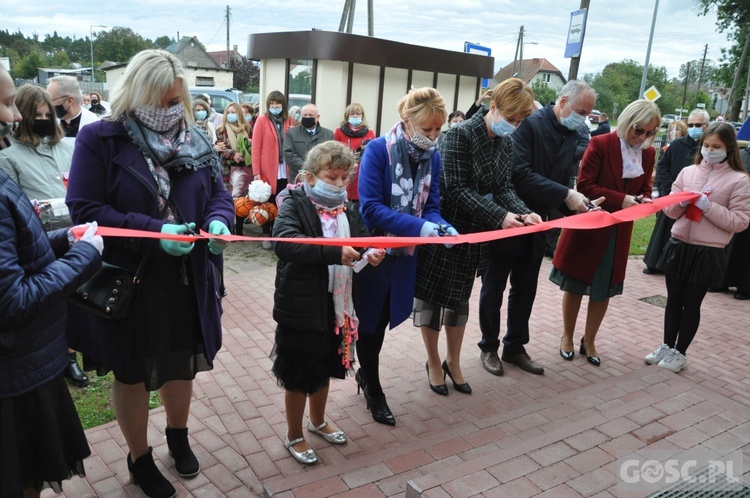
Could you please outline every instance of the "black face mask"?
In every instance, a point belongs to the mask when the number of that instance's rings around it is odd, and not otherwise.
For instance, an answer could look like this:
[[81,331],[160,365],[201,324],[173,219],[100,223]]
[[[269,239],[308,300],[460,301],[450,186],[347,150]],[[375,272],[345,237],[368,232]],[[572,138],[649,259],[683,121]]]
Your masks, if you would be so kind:
[[98,105],[100,101],[97,99],[91,99],[91,104],[94,105]]
[[316,118],[312,117],[302,117],[301,120],[301,125],[307,129],[311,129],[315,127],[316,125]]
[[32,127],[33,131],[37,136],[45,137],[54,135],[55,131],[55,124],[52,120],[48,119],[38,119],[34,121]]
[[58,104],[60,105],[55,105],[54,108],[56,114],[58,118],[62,119],[67,113],[68,112],[65,108],[63,104]]

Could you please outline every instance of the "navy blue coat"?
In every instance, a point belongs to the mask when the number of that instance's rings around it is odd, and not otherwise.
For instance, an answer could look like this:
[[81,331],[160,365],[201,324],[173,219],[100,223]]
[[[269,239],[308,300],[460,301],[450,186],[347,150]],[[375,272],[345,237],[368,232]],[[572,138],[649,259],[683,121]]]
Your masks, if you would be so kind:
[[[164,223],[158,215],[157,187],[144,157],[120,123],[103,120],[84,127],[78,134],[69,177],[69,185],[66,200],[74,224],[96,220],[101,226],[160,232]],[[233,202],[220,177],[212,178],[210,168],[196,170],[185,169],[172,176],[171,200],[182,220],[196,222],[196,232],[200,229],[207,231],[211,221],[218,220],[231,227],[235,217]],[[221,258],[210,257],[206,242],[199,241],[188,255],[189,264],[207,357],[211,362],[221,346],[221,308],[217,285],[219,280],[217,273],[221,267]],[[80,337],[72,330],[68,331],[71,347],[101,360],[104,334],[118,334],[120,323],[100,318],[90,313],[80,312]],[[104,261],[135,270],[144,252],[156,254],[162,252],[158,239],[134,238],[111,238],[105,246]],[[212,258],[216,264],[210,264]]]
[[68,355],[65,328],[67,320],[67,296],[94,274],[101,264],[101,257],[92,245],[79,242],[70,248],[66,228],[47,233],[27,197],[18,185],[4,172],[0,170],[0,398],[8,398],[26,393],[52,380],[61,374],[68,362]]

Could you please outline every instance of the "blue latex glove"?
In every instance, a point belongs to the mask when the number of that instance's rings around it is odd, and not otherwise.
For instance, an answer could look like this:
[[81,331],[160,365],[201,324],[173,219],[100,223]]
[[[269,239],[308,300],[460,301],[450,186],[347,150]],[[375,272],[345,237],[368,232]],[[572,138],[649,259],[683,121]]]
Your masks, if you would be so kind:
[[[160,239],[160,247],[168,254],[174,256],[181,256],[186,255],[194,248],[194,243],[183,242],[164,239]],[[160,233],[175,234],[184,234],[188,233],[188,228],[184,224],[180,225],[174,224],[164,224]],[[189,223],[190,229],[191,231],[195,229],[195,223]]]
[[[455,236],[459,235],[459,234],[456,229],[452,226],[447,226],[445,230],[448,236]],[[444,246],[448,249],[452,248],[455,244],[444,244]]]
[[420,230],[420,237],[431,237],[440,235],[439,231],[440,227],[439,225],[429,221],[425,221]]
[[[231,232],[225,224],[218,220],[214,220],[209,225],[208,232],[213,235],[231,235]],[[216,255],[221,254],[229,243],[229,242],[217,239],[210,239],[208,243],[208,248],[211,253]]]

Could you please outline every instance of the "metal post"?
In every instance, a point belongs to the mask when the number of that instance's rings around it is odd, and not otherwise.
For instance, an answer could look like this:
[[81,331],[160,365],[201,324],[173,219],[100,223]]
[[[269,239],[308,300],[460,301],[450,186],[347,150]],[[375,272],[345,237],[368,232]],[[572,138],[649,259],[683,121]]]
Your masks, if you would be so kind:
[[354,19],[354,15],[356,8],[356,0],[351,0],[351,7],[348,14],[347,26],[346,33],[352,34]]
[[682,118],[682,113],[684,108],[685,110],[686,98],[687,88],[689,79],[690,71],[690,62],[688,62],[687,65],[686,69],[686,73],[684,85],[684,89],[682,102],[679,115],[680,121]]
[[374,13],[373,0],[368,0],[368,36],[373,37],[374,35]]
[[650,55],[654,34],[656,21],[658,12],[659,0],[655,0],[655,4],[654,11],[648,45],[645,63],[643,71],[642,79],[640,88],[638,96],[639,99],[643,98],[647,77],[649,67]]
[[701,86],[704,68],[706,59],[707,53],[708,44],[705,44],[703,58],[701,64],[698,80],[696,94],[700,93]]
[[228,4],[226,7],[226,24],[227,28],[226,51],[226,64],[225,62],[226,69],[231,69],[230,52],[230,8]]
[[523,44],[524,26],[521,26],[520,31],[520,53],[519,68],[518,75],[519,73],[519,78],[523,80],[522,73],[523,51]]
[[[580,63],[580,52],[579,55],[571,58],[570,66],[569,71],[568,80],[572,80],[577,79],[578,71]],[[585,9],[589,10],[589,0],[581,0],[580,6],[579,10]],[[582,28],[581,49],[582,50],[583,43],[585,35],[585,23]],[[588,12],[585,18],[588,19]]]

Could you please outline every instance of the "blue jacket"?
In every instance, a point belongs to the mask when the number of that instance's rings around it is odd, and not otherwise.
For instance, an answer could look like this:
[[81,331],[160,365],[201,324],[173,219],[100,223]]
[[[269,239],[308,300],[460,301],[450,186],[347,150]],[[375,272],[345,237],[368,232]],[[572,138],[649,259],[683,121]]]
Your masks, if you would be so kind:
[[101,258],[96,249],[88,243],[79,243],[70,248],[66,228],[47,233],[28,199],[17,184],[4,172],[0,171],[0,376],[0,398],[14,397],[33,390],[60,375],[69,361],[65,333],[67,314],[66,297],[94,274],[101,264]]
[[[158,215],[157,187],[144,157],[120,123],[102,120],[84,127],[78,134],[70,173],[66,201],[75,224],[96,220],[102,226],[160,232],[164,223]],[[220,177],[212,178],[210,168],[196,170],[183,170],[174,176],[172,183],[171,200],[182,219],[196,223],[196,232],[200,229],[207,231],[211,221],[218,220],[231,227],[235,217],[233,202]],[[207,357],[212,361],[221,345],[221,307],[217,288],[222,259],[210,256],[205,242],[198,241],[189,255],[191,274]],[[144,253],[156,254],[162,252],[158,239],[134,238],[110,238],[105,246],[104,258],[107,262],[127,268],[135,269]],[[80,315],[82,337],[77,337],[69,330],[70,346],[102,360],[101,348],[106,347],[101,338],[106,334],[117,334],[119,324],[82,311]]]
[[[422,212],[422,218],[397,212],[390,208],[392,186],[389,157],[384,136],[370,142],[366,148],[360,163],[358,185],[362,217],[368,229],[375,235],[381,235],[385,232],[407,237],[418,237],[422,226],[426,220],[443,225],[448,224],[440,215],[439,200],[439,188],[441,171],[440,154],[436,151],[431,157],[431,177],[430,192]],[[390,290],[390,329],[394,328],[408,318],[412,311],[414,294],[417,258],[416,253],[412,256],[387,256],[382,263],[371,271],[364,271],[356,275],[359,292],[359,306],[357,310],[360,321],[359,332],[369,334],[374,332],[388,293]]]

